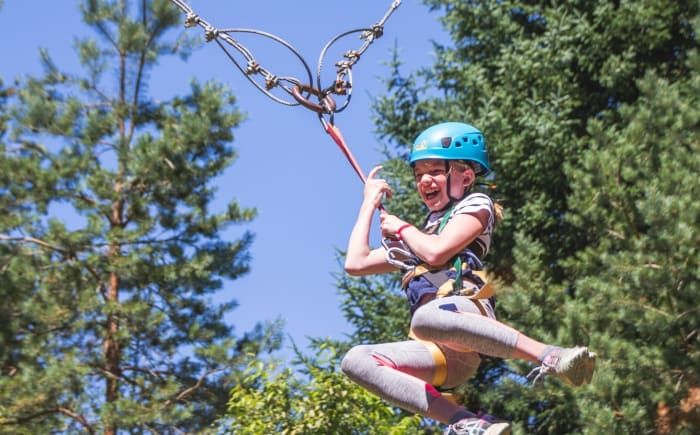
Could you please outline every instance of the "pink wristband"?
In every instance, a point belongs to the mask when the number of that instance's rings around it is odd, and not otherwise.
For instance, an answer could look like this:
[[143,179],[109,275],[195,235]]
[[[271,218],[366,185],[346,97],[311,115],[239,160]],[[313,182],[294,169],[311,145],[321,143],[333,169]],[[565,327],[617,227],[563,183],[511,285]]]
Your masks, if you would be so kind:
[[402,240],[401,233],[403,230],[409,227],[414,226],[412,225],[407,223],[399,227],[399,228],[396,233],[397,238],[400,240]]

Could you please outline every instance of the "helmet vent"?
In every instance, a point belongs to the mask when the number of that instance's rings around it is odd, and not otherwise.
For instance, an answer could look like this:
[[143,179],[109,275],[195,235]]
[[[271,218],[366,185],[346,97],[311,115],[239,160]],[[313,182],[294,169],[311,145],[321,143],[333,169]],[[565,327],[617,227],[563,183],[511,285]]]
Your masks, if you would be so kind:
[[474,165],[477,175],[485,175],[490,172],[488,155],[486,148],[486,138],[478,129],[471,125],[458,122],[445,122],[431,126],[419,134],[412,145],[408,160],[411,165],[420,160],[462,160]]

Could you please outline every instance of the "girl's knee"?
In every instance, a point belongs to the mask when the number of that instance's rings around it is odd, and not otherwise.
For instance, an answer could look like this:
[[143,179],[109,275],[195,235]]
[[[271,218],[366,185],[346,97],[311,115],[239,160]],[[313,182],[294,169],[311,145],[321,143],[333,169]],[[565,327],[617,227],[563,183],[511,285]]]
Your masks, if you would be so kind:
[[370,346],[366,345],[358,345],[353,347],[346,353],[341,362],[341,369],[346,375],[350,375],[357,371],[358,367],[362,364],[364,360],[370,357]]
[[417,338],[424,339],[429,339],[430,337],[434,321],[434,311],[429,307],[422,305],[414,314],[411,320],[410,328],[412,332]]

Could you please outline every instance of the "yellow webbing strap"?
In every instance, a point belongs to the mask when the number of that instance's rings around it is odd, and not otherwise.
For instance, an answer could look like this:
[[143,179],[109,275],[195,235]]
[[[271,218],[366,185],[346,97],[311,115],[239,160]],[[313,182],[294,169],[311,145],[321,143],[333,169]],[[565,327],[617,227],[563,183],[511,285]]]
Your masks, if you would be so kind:
[[413,278],[418,277],[426,273],[435,270],[439,270],[443,268],[431,268],[425,263],[421,263],[416,266],[412,269],[407,272],[403,275],[402,280],[401,287],[405,290],[408,284]]
[[418,339],[411,330],[409,333],[409,337],[425,345],[431,353],[435,362],[435,372],[431,384],[436,387],[438,387],[444,383],[447,376],[447,362],[444,354],[440,348],[435,343]]
[[[478,289],[474,287],[467,287],[462,294],[470,299],[488,299],[495,295],[495,288],[489,283],[485,272],[472,270],[471,273],[478,276],[484,283],[482,287]],[[439,268],[430,268],[426,263],[421,263],[415,267],[412,271],[407,272],[402,279],[402,288],[405,289],[409,281],[424,274],[445,269]],[[438,297],[444,296],[452,293],[454,279],[446,279],[443,283],[438,286]]]
[[455,394],[448,392],[441,392],[441,396],[445,398],[451,402],[456,405],[459,405],[458,398]]

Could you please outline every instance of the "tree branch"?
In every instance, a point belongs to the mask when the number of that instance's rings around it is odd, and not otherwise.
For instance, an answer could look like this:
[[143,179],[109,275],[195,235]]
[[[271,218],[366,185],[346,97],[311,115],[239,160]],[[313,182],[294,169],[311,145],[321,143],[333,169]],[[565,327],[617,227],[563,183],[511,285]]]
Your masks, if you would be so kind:
[[32,237],[17,237],[9,236],[5,234],[0,234],[0,240],[9,241],[14,241],[24,243],[28,243],[35,244],[59,253],[69,256],[69,252],[64,249],[39,239]]
[[186,397],[201,387],[204,381],[208,377],[213,374],[224,370],[222,369],[217,369],[205,372],[197,381],[194,385],[185,389],[178,394],[174,399],[165,401],[165,405],[168,406],[174,403],[181,401]]

